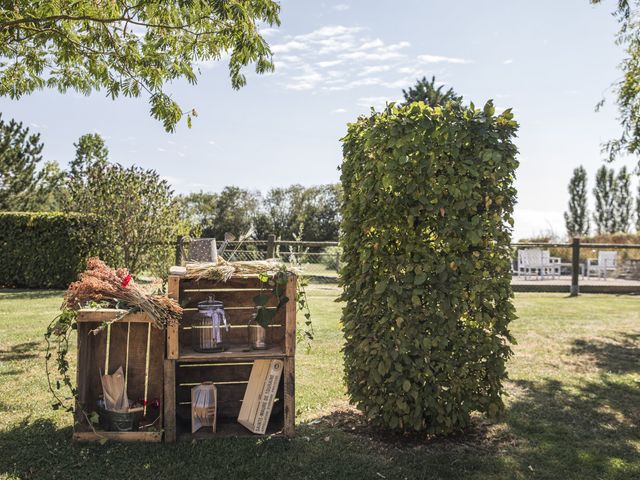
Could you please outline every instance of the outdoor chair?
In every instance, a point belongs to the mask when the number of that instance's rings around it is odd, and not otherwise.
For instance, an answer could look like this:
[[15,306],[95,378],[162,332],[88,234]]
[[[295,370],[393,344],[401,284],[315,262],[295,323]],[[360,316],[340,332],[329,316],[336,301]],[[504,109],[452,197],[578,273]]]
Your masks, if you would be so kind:
[[617,251],[598,251],[598,259],[587,259],[587,277],[591,277],[593,275],[605,279],[608,277],[609,272],[615,272],[617,269]]
[[543,278],[546,276],[554,277],[560,275],[561,263],[560,257],[551,257],[549,250],[535,249],[522,249],[518,251],[518,261],[517,274],[525,277],[532,276]]

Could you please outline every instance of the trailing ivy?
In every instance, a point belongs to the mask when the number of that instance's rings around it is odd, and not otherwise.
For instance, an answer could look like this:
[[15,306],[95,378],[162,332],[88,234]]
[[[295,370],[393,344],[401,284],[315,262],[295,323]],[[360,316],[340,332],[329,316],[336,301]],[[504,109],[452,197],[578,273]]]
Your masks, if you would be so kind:
[[343,144],[342,182],[344,190],[342,245],[343,326],[346,381],[350,398],[376,426],[397,431],[447,434],[467,427],[472,410],[495,416],[501,412],[505,362],[511,356],[509,322],[515,318],[510,282],[510,237],[516,191],[513,186],[517,149],[512,142],[518,128],[510,109],[497,116],[491,101],[482,110],[452,102],[432,108],[418,102],[400,106],[393,105],[349,125]]

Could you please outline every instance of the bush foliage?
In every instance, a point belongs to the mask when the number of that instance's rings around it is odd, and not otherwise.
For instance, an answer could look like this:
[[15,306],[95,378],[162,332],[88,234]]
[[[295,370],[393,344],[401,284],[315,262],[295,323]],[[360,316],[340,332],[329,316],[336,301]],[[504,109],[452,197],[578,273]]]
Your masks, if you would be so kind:
[[97,217],[89,215],[54,213],[30,213],[0,212],[0,285],[4,287],[35,288],[66,288],[68,284],[76,279],[77,273],[84,269],[86,259],[93,251],[92,239],[99,228]]
[[342,239],[344,265],[342,273],[344,307],[343,322],[346,381],[350,398],[376,426],[399,431],[417,431],[446,434],[467,426],[472,410],[495,416],[502,410],[502,381],[506,378],[505,362],[511,354],[508,323],[515,318],[510,281],[510,227],[516,192],[513,186],[517,150],[512,141],[518,127],[509,109],[496,117],[491,101],[481,110],[451,103],[433,109],[420,102],[402,106],[394,106],[349,125],[348,133],[343,139],[342,181],[344,192]]

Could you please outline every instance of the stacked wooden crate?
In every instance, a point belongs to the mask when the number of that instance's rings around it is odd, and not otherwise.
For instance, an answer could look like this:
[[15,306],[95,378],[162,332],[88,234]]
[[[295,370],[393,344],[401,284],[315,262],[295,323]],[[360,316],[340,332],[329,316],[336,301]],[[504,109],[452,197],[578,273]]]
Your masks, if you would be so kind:
[[[73,439],[79,441],[97,441],[104,438],[113,440],[159,442],[162,438],[162,408],[154,408],[150,405],[145,410],[144,423],[152,426],[141,431],[123,432],[105,432],[89,425],[88,415],[97,410],[97,401],[102,395],[102,387],[100,381],[100,373],[112,373],[122,366],[127,379],[126,385],[128,396],[132,401],[146,398],[150,402],[158,400],[162,403],[164,378],[163,371],[165,336],[164,330],[153,327],[151,318],[146,313],[130,313],[121,318],[125,311],[113,309],[87,309],[78,311],[77,350],[77,391],[79,407],[76,411]],[[108,328],[104,327],[105,323],[112,322],[119,319]]]
[[[167,350],[164,365],[164,417],[165,441],[172,442],[179,438],[194,438],[234,435],[253,435],[237,421],[251,371],[256,359],[278,359],[283,361],[283,372],[266,433],[293,436],[295,421],[294,388],[296,331],[296,276],[290,276],[287,286],[286,295],[290,300],[276,315],[267,330],[268,349],[264,350],[250,350],[248,336],[248,324],[255,310],[254,298],[261,290],[261,283],[257,276],[234,276],[226,282],[216,282],[208,280],[194,280],[172,275],[169,279],[169,297],[176,299],[185,310],[180,325],[167,329]],[[223,352],[203,353],[194,351],[191,345],[191,328],[197,313],[197,303],[212,297],[224,303],[225,314],[231,327],[229,332],[222,333],[226,348]],[[198,384],[209,381],[215,383],[217,390],[217,432],[207,431],[191,433],[191,389]],[[275,308],[275,298],[268,308]]]

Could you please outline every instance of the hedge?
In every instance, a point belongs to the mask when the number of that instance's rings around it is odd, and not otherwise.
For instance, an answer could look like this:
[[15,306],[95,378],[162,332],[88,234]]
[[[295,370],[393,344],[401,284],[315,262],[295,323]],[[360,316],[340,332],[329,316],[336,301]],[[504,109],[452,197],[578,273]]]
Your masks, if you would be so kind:
[[98,221],[95,216],[78,214],[46,213],[0,212],[0,286],[5,287],[32,288],[66,288],[68,284],[76,279],[77,273],[83,270],[85,261],[93,251],[92,241],[98,228]]
[[518,126],[509,110],[497,116],[490,101],[482,110],[453,104],[432,108],[421,102],[391,107],[351,124],[343,140],[343,158],[341,179],[344,190],[342,239],[344,265],[341,271],[344,307],[342,320],[345,343],[345,374],[350,400],[358,406],[375,426],[397,431],[447,434],[468,426],[472,410],[495,416],[503,409],[502,394],[512,339],[507,326],[515,317],[510,284],[510,248],[512,215],[516,192],[513,186],[518,152],[512,141]]

